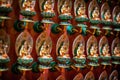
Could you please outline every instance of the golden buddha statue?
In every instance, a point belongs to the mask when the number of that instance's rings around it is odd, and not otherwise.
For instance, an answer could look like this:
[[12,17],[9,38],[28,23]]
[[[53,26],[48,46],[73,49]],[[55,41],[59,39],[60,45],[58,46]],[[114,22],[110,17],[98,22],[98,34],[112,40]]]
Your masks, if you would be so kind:
[[107,10],[104,15],[104,19],[107,21],[113,21],[111,19],[111,15],[110,10]]
[[120,56],[120,44],[116,44],[118,45],[114,48],[114,52],[113,50],[115,56]]
[[120,12],[119,12],[116,17],[117,24],[118,22],[120,25]]
[[98,48],[96,43],[94,43],[91,45],[90,52],[90,56],[93,57],[98,57],[97,51],[97,47]]
[[66,58],[69,57],[68,52],[68,45],[67,47],[66,43],[63,43],[60,47],[59,53],[60,57]]
[[103,56],[110,56],[109,51],[109,45],[107,44],[106,43],[103,47],[102,52]]
[[100,14],[98,6],[97,8],[96,6],[93,10],[92,15],[92,19],[95,20],[100,20],[99,15]]
[[77,50],[77,54],[76,57],[81,58],[85,58],[84,51],[84,46],[81,42],[81,45],[80,43]]
[[0,6],[3,7],[7,7],[7,8],[11,7],[11,5],[10,0],[0,0]]
[[4,44],[4,41],[2,40],[0,40],[0,59],[4,59],[8,58],[8,55],[6,53],[8,46]]
[[54,3],[50,0],[46,0],[44,6],[44,12],[49,12],[53,13],[54,12],[53,8],[52,4],[53,5],[52,3]]
[[33,6],[33,4],[31,0],[26,0],[24,1],[22,6],[25,11],[34,11]]
[[78,6],[77,14],[79,17],[83,17],[87,18],[86,11],[86,9],[84,5],[82,4],[80,4],[79,8]]
[[42,46],[41,46],[39,54],[41,55],[39,56],[43,58],[47,58],[51,57],[49,53],[50,53],[50,45],[46,43],[46,42],[45,40]]
[[66,15],[71,15],[70,11],[71,13],[70,9],[71,10],[70,8],[70,4],[67,3],[69,2],[65,0],[62,6],[61,7],[61,14]]
[[30,53],[32,49],[32,48],[25,39],[22,43],[22,45],[20,47],[19,53],[19,57],[24,59],[28,59],[32,58],[30,54]]

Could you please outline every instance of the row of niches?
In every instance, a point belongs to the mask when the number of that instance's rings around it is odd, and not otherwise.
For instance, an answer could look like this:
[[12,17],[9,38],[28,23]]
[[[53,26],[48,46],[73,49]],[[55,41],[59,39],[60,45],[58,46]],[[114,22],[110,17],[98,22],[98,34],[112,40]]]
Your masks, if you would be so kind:
[[[64,33],[57,41],[56,48],[57,62],[54,61],[50,54],[51,54],[52,46],[52,41],[50,37],[48,36],[47,36],[46,32],[41,33],[38,37],[35,44],[36,45],[35,47],[38,57],[38,62],[33,63],[34,61],[31,54],[33,47],[33,40],[29,33],[26,31],[25,31],[21,33],[16,40],[15,45],[15,49],[18,56],[16,63],[15,62],[12,66],[12,72],[17,74],[21,72],[20,71],[26,72],[31,70],[36,73],[42,70],[44,73],[42,74],[46,73],[46,70],[49,70],[53,72],[59,70],[57,71],[64,69],[69,71],[70,70],[75,69],[77,72],[79,69],[83,69],[83,70],[89,67],[90,68],[91,66],[91,71],[86,74],[85,79],[85,80],[89,80],[90,79],[95,80],[95,77],[93,72],[92,71],[94,66],[95,68],[98,67],[103,66],[103,70],[104,70],[101,74],[99,78],[99,80],[106,79],[108,80],[108,75],[106,71],[104,69],[109,66],[115,66],[120,64],[120,40],[118,37],[113,40],[112,43],[111,47],[111,51],[110,53],[110,48],[109,44],[110,44],[105,36],[103,36],[100,40],[98,45],[98,43],[96,37],[92,35],[93,36],[90,36],[86,44],[84,38],[82,35],[78,35],[74,40],[72,48],[73,58],[70,58],[69,53],[69,40]],[[6,65],[9,61],[10,63],[10,57],[6,54],[9,52],[10,44],[10,40],[8,35],[0,35],[0,72],[8,70],[8,68]],[[117,70],[114,70],[109,77],[109,80],[118,79],[118,74]],[[84,79],[84,77],[80,72],[73,80],[77,78]],[[61,75],[55,80],[64,79],[65,76]],[[7,33],[3,32],[5,31],[0,29],[0,34],[1,32],[5,34]],[[26,78],[24,72],[22,78]],[[86,50],[87,52],[85,52],[85,46],[86,46]],[[39,78],[41,79],[41,75]],[[88,54],[86,55],[85,53],[86,53]],[[89,61],[89,62],[87,61],[88,59]],[[98,53],[99,51],[99,55]],[[44,71],[45,69],[45,73]]]
[[[72,65],[76,67],[83,68],[87,66],[87,65],[92,66],[106,65],[113,65],[111,64],[119,65],[120,63],[120,41],[119,37],[116,37],[112,42],[112,44],[110,48],[110,44],[106,36],[101,37],[100,41],[98,42],[96,37],[93,35],[90,36],[87,41],[85,41],[83,36],[80,34],[74,39],[73,44],[71,47],[73,56],[73,58],[71,58],[69,54],[70,52],[70,46],[69,48],[70,43],[69,43],[70,41],[68,37],[65,33],[60,36],[56,44],[56,53],[57,57],[56,57],[59,62],[56,64],[56,61],[54,64],[54,61],[51,55],[49,54],[51,54],[53,42],[51,38],[48,33],[48,32],[45,31],[41,33],[36,40],[35,46],[36,52],[36,53],[38,56],[39,68],[44,69],[49,69],[53,67],[52,65],[58,65],[60,67],[64,68],[68,68]],[[32,68],[28,65],[33,62],[33,58],[31,55],[31,54],[33,47],[33,39],[29,32],[26,30],[24,30],[24,31],[20,33],[16,40],[15,45],[15,50],[18,57],[17,62],[19,63],[19,67],[21,71],[23,69],[30,69]],[[4,64],[0,66],[0,70],[5,70],[8,68],[4,67],[10,60],[9,56],[6,54],[9,52],[10,46],[10,39],[7,33],[2,29],[0,29],[0,64]],[[99,65],[99,60],[102,60],[100,64]],[[90,60],[89,61],[87,64],[86,60]]]
[[[59,14],[59,18],[62,20],[68,20],[72,19],[71,11],[72,7],[74,7],[74,11],[75,19],[77,22],[84,22],[89,21],[93,24],[97,24],[102,23],[106,25],[111,25],[113,22],[113,25],[119,26],[120,22],[120,9],[118,5],[114,7],[113,11],[111,11],[109,6],[107,2],[106,1],[103,5],[102,3],[101,9],[99,6],[96,0],[92,0],[89,4],[88,6],[88,10],[87,12],[86,2],[85,4],[84,0],[75,0],[74,3],[75,4],[72,4],[72,0],[58,0],[57,6],[58,10],[57,8]],[[19,5],[21,10],[20,11],[21,15],[23,15],[25,20],[30,18],[31,17],[36,15],[36,12],[34,8],[35,6],[36,0],[19,0]],[[51,18],[55,16],[56,15],[54,9],[55,5],[55,1],[53,0],[39,0],[39,3],[41,14],[43,17],[44,18]],[[0,16],[1,19],[5,19],[6,14],[12,11],[12,5],[11,7],[12,1],[13,0],[4,0],[0,2],[0,10],[1,16],[0,14],[1,18]],[[87,15],[88,12],[88,17]]]

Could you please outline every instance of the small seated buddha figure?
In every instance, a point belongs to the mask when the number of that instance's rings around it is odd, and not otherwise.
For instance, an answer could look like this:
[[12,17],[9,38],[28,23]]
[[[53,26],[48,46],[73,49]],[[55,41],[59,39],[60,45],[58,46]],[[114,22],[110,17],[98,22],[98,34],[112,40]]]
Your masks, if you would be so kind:
[[109,21],[113,21],[111,19],[111,15],[110,10],[107,10],[104,15],[104,20]]
[[30,54],[30,53],[32,49],[32,48],[28,43],[26,40],[23,40],[19,50],[19,57],[22,59],[31,59],[32,58]]
[[77,15],[80,17],[84,17],[87,18],[86,11],[86,9],[84,5],[82,4],[81,3],[79,7],[78,5]]
[[100,14],[98,6],[97,8],[96,6],[93,10],[92,15],[92,19],[95,20],[100,20],[99,16]]
[[67,58],[69,57],[68,52],[68,45],[67,47],[66,43],[63,42],[61,45],[58,53],[59,53],[60,57]]
[[33,6],[33,4],[31,0],[26,0],[24,1],[22,6],[25,11],[34,11],[32,4]]
[[90,56],[93,57],[98,57],[97,51],[97,47],[98,48],[96,43],[92,43],[94,44],[91,44],[90,52]]
[[71,13],[70,9],[71,11],[70,6],[66,0],[65,0],[63,4],[64,5],[62,5],[60,10],[61,14],[66,15],[70,15],[71,17],[71,15],[70,11]]
[[46,0],[44,6],[44,12],[48,12],[53,13],[54,11],[52,5],[53,2],[50,0]]
[[117,24],[118,22],[120,25],[120,12],[119,12],[116,17]]
[[11,7],[11,5],[10,0],[0,0],[0,6],[3,7],[7,7],[7,8]]
[[110,56],[109,51],[109,45],[107,44],[106,43],[103,47],[102,51],[102,55],[105,56]]
[[114,48],[113,52],[115,56],[120,56],[120,44],[116,44],[118,45]]
[[50,45],[46,43],[46,42],[45,40],[41,46],[39,53],[41,58],[47,58],[51,57],[49,53],[50,53]]
[[8,55],[6,53],[8,46],[4,44],[4,41],[0,39],[0,59],[4,59],[8,58]]
[[81,58],[85,58],[84,51],[84,46],[81,42],[81,45],[80,43],[77,49],[77,53],[76,57]]

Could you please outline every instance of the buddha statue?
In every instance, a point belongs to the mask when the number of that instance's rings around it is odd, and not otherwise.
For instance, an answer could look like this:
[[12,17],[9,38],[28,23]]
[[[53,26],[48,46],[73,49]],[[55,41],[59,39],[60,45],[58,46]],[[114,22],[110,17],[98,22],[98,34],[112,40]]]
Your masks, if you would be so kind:
[[59,52],[60,57],[67,58],[69,57],[68,52],[68,47],[66,43],[65,42],[61,43],[61,44],[58,54]]
[[120,24],[120,12],[119,12],[116,17],[116,22]]
[[39,53],[41,58],[47,58],[51,57],[49,53],[50,53],[50,45],[45,42],[47,41],[44,41],[40,49]]
[[26,40],[23,40],[21,45],[19,49],[19,57],[22,59],[31,59],[32,58],[30,54],[30,53],[32,49],[32,48],[28,43]]
[[53,2],[50,0],[46,0],[44,6],[44,12],[48,12],[53,13],[54,12],[53,8],[52,4],[53,6]]
[[4,59],[8,58],[8,55],[6,54],[8,46],[8,45],[5,44],[3,40],[0,39],[0,59]]
[[80,17],[84,17],[87,18],[86,11],[86,9],[84,5],[82,4],[81,3],[79,7],[78,5],[77,15]]
[[76,57],[81,58],[85,58],[84,51],[84,46],[81,42],[81,45],[80,43],[77,49],[77,53]]
[[106,43],[103,47],[102,51],[102,55],[105,56],[110,56],[109,51],[109,45],[107,44]]
[[113,51],[114,55],[116,56],[120,56],[120,44],[117,44],[117,47],[116,45]]
[[93,57],[98,57],[97,51],[97,47],[98,48],[96,43],[92,43],[94,44],[91,44],[90,51],[90,56]]
[[105,14],[104,15],[104,20],[107,21],[113,21],[111,19],[111,15],[110,10],[106,10]]
[[97,8],[96,6],[93,10],[92,15],[92,19],[95,20],[100,20],[99,16],[100,14],[98,6]]
[[68,1],[65,0],[62,5],[60,10],[61,14],[66,15],[71,15],[70,11],[71,13],[70,9],[71,10],[70,8],[70,3],[69,5]]
[[7,7],[7,8],[11,7],[11,5],[10,0],[0,0],[0,7]]
[[33,9],[34,5],[33,7],[33,1],[29,0],[26,0],[24,1],[22,6],[25,11],[34,11],[34,7]]

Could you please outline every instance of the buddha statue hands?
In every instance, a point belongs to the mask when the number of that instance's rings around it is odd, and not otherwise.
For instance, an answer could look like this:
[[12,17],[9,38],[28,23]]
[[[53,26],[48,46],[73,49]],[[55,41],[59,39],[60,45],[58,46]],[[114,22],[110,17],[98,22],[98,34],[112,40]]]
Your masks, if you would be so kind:
[[84,52],[84,48],[83,44],[81,44],[78,46],[77,53],[76,57],[81,58],[85,58]]
[[97,50],[97,45],[94,43],[93,43],[90,49],[90,56],[93,57],[98,57]]
[[71,5],[67,3],[69,2],[65,0],[63,4],[63,6],[62,4],[60,11],[61,9],[60,13],[61,11],[61,14],[66,15],[71,15],[70,11],[71,13],[70,9],[71,11],[70,6]]
[[102,52],[103,56],[110,56],[109,51],[109,45],[107,44],[106,43],[103,47]]
[[111,15],[110,10],[107,10],[104,15],[104,19],[107,21],[113,21],[111,19]]
[[93,10],[92,15],[92,19],[95,20],[100,20],[99,15],[100,13],[98,7],[95,7]]
[[30,0],[25,0],[22,6],[25,11],[34,11],[33,6],[33,2]]
[[79,4],[81,5],[78,7],[77,13],[79,17],[83,17],[87,18],[86,11],[86,9],[84,5],[83,4]]
[[49,12],[53,13],[54,12],[52,4],[53,2],[50,0],[46,0],[44,6],[44,12]]
[[30,54],[30,53],[32,49],[30,48],[32,48],[25,39],[22,43],[19,53],[20,58],[28,59],[32,58]]
[[119,12],[116,17],[117,24],[118,22],[120,25],[120,12]]

